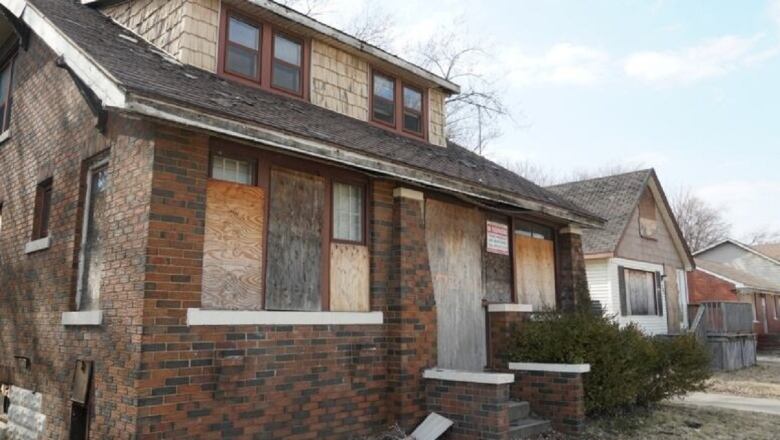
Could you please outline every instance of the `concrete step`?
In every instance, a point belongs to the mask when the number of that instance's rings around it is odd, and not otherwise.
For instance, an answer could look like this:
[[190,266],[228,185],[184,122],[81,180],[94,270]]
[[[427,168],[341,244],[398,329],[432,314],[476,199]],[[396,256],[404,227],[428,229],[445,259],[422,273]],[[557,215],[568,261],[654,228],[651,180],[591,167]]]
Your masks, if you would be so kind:
[[551,430],[551,425],[550,421],[530,418],[525,418],[511,423],[509,434],[509,438],[512,440],[526,439],[527,438],[534,437]]
[[510,425],[517,421],[527,418],[530,414],[530,406],[528,402],[522,401],[509,401],[509,419]]

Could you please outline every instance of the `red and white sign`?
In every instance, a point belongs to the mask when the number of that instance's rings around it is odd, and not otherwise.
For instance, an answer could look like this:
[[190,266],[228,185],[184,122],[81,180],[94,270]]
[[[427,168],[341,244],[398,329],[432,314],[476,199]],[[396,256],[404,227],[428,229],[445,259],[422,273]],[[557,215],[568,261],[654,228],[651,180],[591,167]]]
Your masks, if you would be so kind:
[[508,225],[502,223],[487,221],[487,252],[505,255],[509,255],[509,242]]

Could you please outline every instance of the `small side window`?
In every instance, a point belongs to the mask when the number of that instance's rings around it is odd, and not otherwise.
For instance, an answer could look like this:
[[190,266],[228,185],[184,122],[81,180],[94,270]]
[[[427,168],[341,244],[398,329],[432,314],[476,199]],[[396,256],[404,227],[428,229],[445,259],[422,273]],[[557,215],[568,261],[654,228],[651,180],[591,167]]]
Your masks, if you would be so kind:
[[422,134],[423,130],[423,101],[423,94],[418,90],[408,86],[404,86],[403,93],[403,118],[404,130],[418,134]]
[[9,61],[0,71],[0,134],[8,130],[10,122],[11,83],[13,61]]
[[273,55],[272,86],[292,93],[300,95],[302,91],[302,72],[303,44],[285,36],[278,34],[274,34]]
[[252,161],[233,158],[219,154],[214,154],[212,158],[211,173],[211,177],[218,180],[222,180],[240,184],[251,185],[254,183],[254,164]]
[[395,125],[395,80],[374,72],[373,81],[372,116],[374,120],[386,124]]
[[333,182],[333,237],[335,240],[360,243],[363,243],[363,217],[364,213],[363,194],[363,187],[336,182]]
[[225,70],[230,73],[238,75],[251,79],[259,81],[259,77],[260,65],[259,67],[260,53],[261,27],[257,26],[235,17],[229,15],[228,23],[225,66]]
[[50,178],[39,184],[36,190],[36,194],[33,229],[32,239],[35,240],[48,237],[49,232],[53,186],[53,180]]

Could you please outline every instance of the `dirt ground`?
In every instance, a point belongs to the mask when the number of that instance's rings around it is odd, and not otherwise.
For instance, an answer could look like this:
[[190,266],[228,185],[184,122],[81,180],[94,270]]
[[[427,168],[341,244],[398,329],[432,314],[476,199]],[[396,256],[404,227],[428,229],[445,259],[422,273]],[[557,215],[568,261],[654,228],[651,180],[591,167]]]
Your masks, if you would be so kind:
[[[672,405],[661,405],[651,410],[638,410],[630,414],[619,417],[591,420],[584,435],[580,440],[663,440],[685,439],[698,440],[770,440],[779,438],[780,426],[777,421],[762,414],[699,408],[691,408]],[[562,435],[540,436],[538,440],[575,440]]]
[[715,373],[708,383],[707,391],[712,392],[729,394],[749,397],[780,398],[780,363],[762,363],[757,366],[736,371]]

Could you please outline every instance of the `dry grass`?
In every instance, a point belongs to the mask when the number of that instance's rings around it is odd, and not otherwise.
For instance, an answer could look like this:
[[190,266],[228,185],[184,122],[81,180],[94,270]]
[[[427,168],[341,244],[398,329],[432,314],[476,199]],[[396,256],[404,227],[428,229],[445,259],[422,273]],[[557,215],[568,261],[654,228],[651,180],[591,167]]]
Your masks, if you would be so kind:
[[707,384],[707,391],[728,394],[750,397],[780,398],[780,363],[764,363],[757,366],[740,370],[729,372],[722,372],[714,374]]
[[[651,410],[638,410],[626,415],[589,421],[586,432],[579,440],[667,440],[680,439],[703,440],[768,440],[777,438],[778,428],[777,421],[763,414],[699,408],[693,408],[670,405],[661,405]],[[538,437],[539,439],[574,440],[559,434]]]

